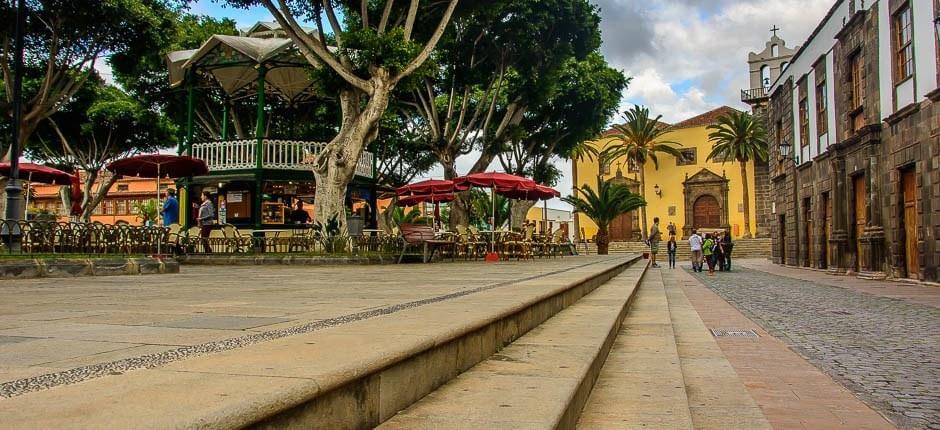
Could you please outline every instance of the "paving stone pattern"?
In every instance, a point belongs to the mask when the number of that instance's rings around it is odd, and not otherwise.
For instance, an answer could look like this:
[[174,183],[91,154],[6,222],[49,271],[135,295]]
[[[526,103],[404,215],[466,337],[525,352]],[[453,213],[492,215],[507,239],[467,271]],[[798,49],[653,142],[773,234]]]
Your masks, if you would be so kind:
[[717,273],[713,276],[703,273],[691,273],[698,279],[773,335],[783,340],[818,367],[861,397],[864,401],[890,418],[901,428],[918,429],[940,429],[940,309],[891,298],[881,297],[808,281],[779,276],[755,270],[738,268],[734,273]]

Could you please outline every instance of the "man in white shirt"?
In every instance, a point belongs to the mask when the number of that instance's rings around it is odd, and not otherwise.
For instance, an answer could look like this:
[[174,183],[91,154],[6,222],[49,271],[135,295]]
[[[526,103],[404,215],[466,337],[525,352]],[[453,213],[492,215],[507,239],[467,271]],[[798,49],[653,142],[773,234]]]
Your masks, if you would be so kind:
[[689,242],[691,254],[691,259],[693,271],[702,272],[703,246],[703,239],[694,228],[688,240]]

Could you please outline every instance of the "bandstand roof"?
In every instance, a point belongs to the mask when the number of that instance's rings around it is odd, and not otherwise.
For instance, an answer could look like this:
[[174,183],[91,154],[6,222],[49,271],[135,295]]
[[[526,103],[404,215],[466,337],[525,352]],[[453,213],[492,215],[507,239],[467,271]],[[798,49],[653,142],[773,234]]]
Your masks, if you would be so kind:
[[291,102],[303,101],[315,95],[314,81],[310,72],[313,66],[301,55],[290,39],[270,37],[259,37],[220,35],[214,35],[197,50],[174,51],[167,54],[167,62],[171,86],[178,86],[184,82],[187,70],[193,70],[200,76],[208,79],[214,85],[218,85],[229,97],[254,96],[257,92],[257,85],[260,64],[267,68],[265,76],[265,94],[272,94]]

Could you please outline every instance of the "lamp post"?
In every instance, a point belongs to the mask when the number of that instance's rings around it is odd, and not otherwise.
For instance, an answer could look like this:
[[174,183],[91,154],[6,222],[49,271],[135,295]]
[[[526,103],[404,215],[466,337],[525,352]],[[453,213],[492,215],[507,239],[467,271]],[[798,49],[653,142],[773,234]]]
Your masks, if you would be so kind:
[[[22,150],[19,146],[22,111],[22,85],[23,63],[25,20],[26,13],[25,8],[25,0],[18,0],[15,19],[14,42],[14,73],[12,101],[13,109],[11,141],[9,151],[10,157],[10,172],[8,182],[5,189],[6,195],[6,212],[3,217],[8,220],[21,220],[23,213],[21,203],[22,189],[18,178],[19,172],[19,157]],[[18,232],[4,231],[3,235],[10,235],[11,245],[13,236],[18,235]]]

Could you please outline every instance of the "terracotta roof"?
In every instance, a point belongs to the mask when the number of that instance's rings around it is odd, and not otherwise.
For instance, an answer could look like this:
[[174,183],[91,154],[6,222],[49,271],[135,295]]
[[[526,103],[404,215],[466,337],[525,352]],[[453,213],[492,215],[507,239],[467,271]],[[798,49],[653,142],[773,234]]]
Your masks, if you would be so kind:
[[[718,117],[730,112],[740,112],[739,110],[726,106],[722,106],[715,109],[681,121],[671,125],[665,122],[660,121],[661,124],[672,129],[680,129],[697,127],[709,125],[715,122]],[[617,130],[612,127],[600,134],[599,138],[609,137],[610,136],[618,133]]]
[[672,126],[672,129],[678,129],[698,127],[712,124],[722,115],[732,112],[741,112],[736,109],[726,106],[722,106],[699,115],[692,117],[677,123]]

